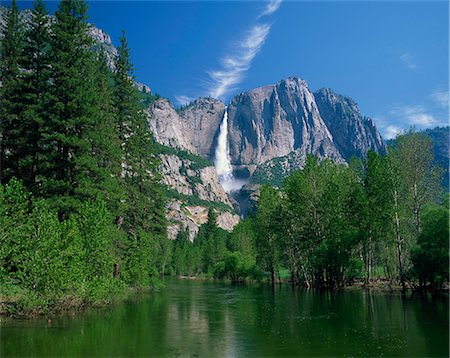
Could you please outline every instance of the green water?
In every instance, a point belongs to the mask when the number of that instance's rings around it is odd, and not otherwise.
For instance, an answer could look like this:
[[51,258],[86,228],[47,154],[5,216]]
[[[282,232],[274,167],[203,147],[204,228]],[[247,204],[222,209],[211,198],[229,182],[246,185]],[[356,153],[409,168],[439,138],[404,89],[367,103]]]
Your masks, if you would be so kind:
[[449,308],[447,298],[417,297],[360,290],[330,293],[300,290],[293,290],[287,286],[277,287],[273,292],[270,286],[235,286],[217,283],[181,281],[167,281],[167,287],[160,292],[136,296],[126,302],[107,308],[53,319],[51,323],[44,319],[25,321],[1,319],[1,357],[12,356],[171,356],[204,357],[225,356],[229,357],[294,356],[448,356],[449,333],[448,320]]

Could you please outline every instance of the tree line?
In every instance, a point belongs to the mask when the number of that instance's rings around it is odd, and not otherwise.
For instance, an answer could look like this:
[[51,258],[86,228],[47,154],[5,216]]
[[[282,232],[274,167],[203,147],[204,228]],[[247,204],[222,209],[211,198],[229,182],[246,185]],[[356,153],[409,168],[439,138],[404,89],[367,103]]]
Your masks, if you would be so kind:
[[293,285],[333,288],[342,287],[360,280],[366,286],[381,278],[390,286],[398,284],[403,288],[441,288],[448,279],[449,202],[441,187],[442,169],[434,164],[432,141],[426,135],[411,130],[399,136],[383,155],[370,151],[364,160],[353,159],[348,166],[308,156],[303,169],[295,172],[286,179],[281,190],[267,185],[262,187],[256,212],[237,226],[229,236],[222,232],[214,235],[213,216],[210,212],[208,223],[203,226],[193,243],[188,242],[184,233],[178,236],[174,248],[174,256],[179,255],[173,265],[178,274],[207,274],[217,277],[227,277],[233,281],[265,277],[273,283],[281,279],[289,280]]
[[168,244],[164,211],[165,200],[157,171],[158,160],[154,150],[154,145],[133,79],[133,67],[125,34],[121,36],[117,54],[111,71],[104,49],[98,47],[88,35],[87,2],[83,0],[61,0],[53,17],[49,16],[42,0],[36,0],[27,24],[22,19],[15,0],[7,10],[0,47],[0,166],[0,282],[7,287],[19,287],[39,295],[59,297],[66,295],[107,298],[110,292],[126,286],[147,286],[162,273]]

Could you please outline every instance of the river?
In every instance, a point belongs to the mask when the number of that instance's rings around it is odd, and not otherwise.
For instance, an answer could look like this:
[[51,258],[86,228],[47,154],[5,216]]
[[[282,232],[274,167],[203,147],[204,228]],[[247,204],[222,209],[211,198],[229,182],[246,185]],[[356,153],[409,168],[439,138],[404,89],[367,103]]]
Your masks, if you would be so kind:
[[449,356],[449,311],[448,298],[437,298],[407,295],[403,298],[400,293],[376,292],[359,289],[335,292],[322,292],[293,289],[286,285],[273,289],[266,285],[233,286],[229,284],[183,280],[167,280],[165,288],[158,292],[136,295],[122,303],[102,309],[92,309],[82,313],[65,315],[51,319],[15,320],[1,318],[1,357],[14,356],[76,356],[80,357],[103,356],[146,356],[219,357],[338,356]]

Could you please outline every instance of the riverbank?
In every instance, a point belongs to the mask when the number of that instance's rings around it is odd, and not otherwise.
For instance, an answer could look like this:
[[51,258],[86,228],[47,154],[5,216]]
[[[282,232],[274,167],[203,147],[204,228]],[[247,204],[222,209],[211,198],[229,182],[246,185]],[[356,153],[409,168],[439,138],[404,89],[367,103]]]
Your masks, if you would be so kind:
[[132,295],[139,293],[146,293],[160,288],[141,288],[120,286],[100,296],[89,296],[78,293],[74,293],[62,295],[52,294],[41,294],[12,285],[3,285],[0,285],[0,316],[21,319],[30,319],[42,316],[46,316],[50,317],[67,313],[74,314],[78,312],[82,312],[89,308],[100,308],[121,303]]
[[[383,278],[377,278],[373,279],[367,284],[363,278],[354,279],[352,284],[348,284],[342,287],[337,287],[332,290],[352,290],[365,289],[381,291],[396,292],[404,290],[399,283],[392,282]],[[447,282],[441,289],[427,288],[421,288],[418,286],[414,286],[408,283],[406,286],[406,291],[423,292],[428,292],[449,293],[449,285]],[[191,276],[179,275],[176,279],[197,281],[202,282],[202,281],[219,282],[226,282],[233,283],[229,280],[225,279],[217,279],[210,276]],[[270,285],[270,281],[264,280],[246,280],[235,284],[258,283],[262,283]],[[278,279],[275,281],[275,285],[292,285],[291,280],[287,279]],[[307,286],[297,286],[294,287],[307,289]],[[324,290],[329,288],[320,288]]]
[[[131,296],[137,293],[144,293],[158,290],[164,287],[164,282],[157,287],[140,288],[124,287],[118,287],[102,297],[95,297],[83,296],[79,294],[55,295],[46,295],[38,294],[32,291],[26,290],[14,285],[0,285],[0,316],[23,319],[30,319],[42,316],[46,316],[50,317],[66,313],[74,314],[90,308],[99,308],[119,304]],[[402,292],[402,287],[398,284],[392,283],[388,280],[382,279],[375,279],[366,284],[363,279],[356,279],[351,285],[347,285],[343,287],[335,288],[334,291],[353,291],[364,290],[390,292]],[[226,283],[231,283],[231,281],[224,279],[217,279],[207,275],[199,276],[187,276],[181,275],[174,278],[183,281]],[[440,295],[449,295],[449,287],[447,283],[443,289],[439,290],[421,290],[408,285],[407,292],[431,293],[437,293]],[[269,286],[271,282],[263,281],[248,280],[237,284],[240,285],[253,284],[257,283]],[[275,286],[290,286],[291,282],[288,279],[275,281]],[[306,289],[306,287],[300,286],[295,287],[301,289]]]

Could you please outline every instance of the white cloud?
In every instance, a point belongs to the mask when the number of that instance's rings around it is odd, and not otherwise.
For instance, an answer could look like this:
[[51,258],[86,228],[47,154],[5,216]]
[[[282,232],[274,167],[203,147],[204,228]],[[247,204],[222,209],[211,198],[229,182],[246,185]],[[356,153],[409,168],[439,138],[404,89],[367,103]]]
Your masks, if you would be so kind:
[[437,122],[432,114],[428,112],[424,105],[412,105],[410,106],[405,106],[395,107],[391,112],[392,117],[396,120],[410,126],[415,126],[415,125],[423,127],[429,126],[438,124]]
[[179,95],[175,96],[176,101],[181,105],[185,105],[191,103],[194,98],[183,95]]
[[418,68],[417,64],[415,63],[413,55],[409,53],[405,53],[400,56],[400,60],[410,69],[413,70]]
[[392,139],[402,132],[401,128],[398,127],[393,125],[390,125],[385,128],[384,127],[383,133],[384,131],[383,135],[385,139]]
[[210,71],[208,73],[211,81],[210,82],[209,95],[215,98],[219,98],[235,88],[235,86],[241,82],[245,73],[250,67],[251,63],[262,47],[269,32],[271,26],[267,24],[253,26],[240,41],[236,43],[235,47],[232,51],[232,53],[220,59],[222,67],[220,70]]
[[258,18],[262,18],[261,17],[270,15],[277,11],[280,6],[282,2],[282,0],[272,0],[267,3],[267,4],[264,11],[260,14]]
[[450,99],[449,96],[449,91],[447,90],[443,90],[439,89],[441,90],[437,90],[430,95],[431,99],[441,107],[446,108],[448,108]]
[[395,137],[401,131],[407,130],[411,127],[416,127],[419,129],[424,129],[439,126],[449,126],[449,91],[439,88],[426,97],[432,101],[426,101],[427,104],[399,105],[392,108],[388,114],[374,116],[374,120],[383,136],[388,139]]

